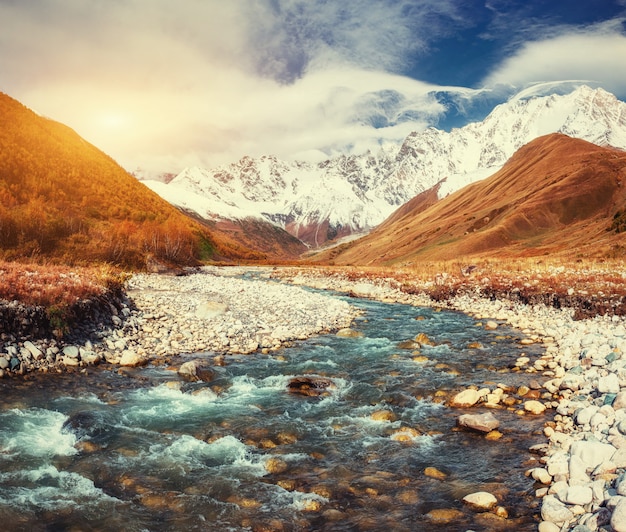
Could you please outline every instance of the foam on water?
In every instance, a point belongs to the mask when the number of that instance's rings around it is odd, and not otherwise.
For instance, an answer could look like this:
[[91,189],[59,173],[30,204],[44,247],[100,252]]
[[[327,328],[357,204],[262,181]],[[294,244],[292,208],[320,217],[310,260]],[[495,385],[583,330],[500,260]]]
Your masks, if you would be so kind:
[[211,442],[206,442],[188,435],[183,435],[177,437],[168,443],[161,443],[150,446],[148,453],[141,460],[152,462],[162,468],[168,464],[170,468],[195,469],[202,469],[214,467],[231,466],[245,469],[254,476],[263,476],[266,472],[264,465],[265,457],[254,454],[252,449],[233,436],[226,436]]
[[75,447],[76,437],[73,433],[62,430],[63,424],[68,418],[62,413],[39,408],[31,408],[26,410],[14,409],[0,413],[0,450],[5,457],[29,456],[36,457],[69,456],[78,453]]
[[[114,502],[118,500],[103,492],[94,485],[93,481],[74,472],[60,471],[50,463],[35,469],[0,474],[0,502],[7,504],[54,510],[67,507],[77,507],[83,504],[93,504],[99,501]],[[11,486],[15,483],[19,483],[19,486]]]

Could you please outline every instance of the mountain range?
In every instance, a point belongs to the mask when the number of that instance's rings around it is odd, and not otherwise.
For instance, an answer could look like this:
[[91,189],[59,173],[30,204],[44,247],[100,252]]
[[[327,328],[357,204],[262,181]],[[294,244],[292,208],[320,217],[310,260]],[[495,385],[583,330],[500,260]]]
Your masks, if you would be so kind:
[[348,235],[363,235],[379,225],[397,209],[416,196],[436,187],[436,198],[443,198],[469,184],[496,173],[518,149],[540,136],[557,132],[599,145],[626,149],[626,104],[604,90],[582,86],[565,95],[527,96],[520,94],[497,106],[484,120],[447,131],[432,128],[412,133],[399,145],[387,145],[374,152],[357,155],[344,155],[315,164],[299,161],[285,161],[269,155],[258,158],[245,157],[234,163],[212,169],[194,167],[185,169],[169,182],[143,181],[169,203],[216,224],[272,224],[287,231],[313,249]]
[[330,262],[339,265],[390,265],[407,267],[418,261],[436,261],[482,257],[565,256],[570,259],[623,256],[626,245],[626,151],[597,145],[556,132],[533,140],[518,150],[497,173],[487,178],[471,184],[441,199],[436,198],[439,185],[413,198],[364,238],[317,253],[310,259],[325,264]]

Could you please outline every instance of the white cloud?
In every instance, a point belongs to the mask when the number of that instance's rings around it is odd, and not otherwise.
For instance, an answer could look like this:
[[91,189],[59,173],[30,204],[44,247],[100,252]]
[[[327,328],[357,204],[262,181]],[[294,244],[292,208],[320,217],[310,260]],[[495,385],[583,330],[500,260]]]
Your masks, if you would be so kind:
[[[140,166],[156,171],[176,171],[189,164],[214,165],[248,155],[271,153],[286,157],[305,153],[308,157],[351,149],[362,150],[375,146],[380,139],[401,139],[411,130],[425,125],[425,118],[441,113],[441,108],[425,95],[430,86],[389,72],[404,65],[410,52],[425,44],[412,31],[425,13],[445,14],[446,2],[422,3],[421,12],[407,17],[414,3],[408,0],[356,0],[350,3],[295,0],[270,1],[246,0],[235,2],[188,0],[181,5],[164,0],[94,0],[88,3],[77,0],[38,0],[8,3],[0,1],[0,19],[11,21],[0,35],[0,89],[45,115],[67,124],[130,169]],[[376,93],[392,88],[397,97],[383,103]],[[361,119],[370,113],[386,127],[375,128]],[[401,115],[404,111],[417,119],[409,125]]]
[[501,83],[523,86],[530,83],[565,80],[584,80],[600,82],[606,90],[621,95],[626,94],[626,36],[616,30],[615,20],[613,22],[589,30],[564,34],[553,38],[525,43],[514,55],[506,60],[489,75],[485,81],[485,85],[495,85]]

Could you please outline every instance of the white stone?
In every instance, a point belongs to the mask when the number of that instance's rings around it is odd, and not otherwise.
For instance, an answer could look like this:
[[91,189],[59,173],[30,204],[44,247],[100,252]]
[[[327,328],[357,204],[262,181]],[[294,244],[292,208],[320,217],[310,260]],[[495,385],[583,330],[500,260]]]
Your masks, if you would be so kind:
[[568,523],[573,519],[574,515],[567,507],[566,505],[561,502],[553,495],[548,495],[542,500],[541,515],[542,519],[556,524],[561,525]]
[[598,391],[601,393],[620,393],[620,386],[619,379],[617,375],[612,373],[604,377],[601,377],[598,381]]
[[528,472],[533,479],[545,485],[549,485],[552,481],[552,477],[549,473],[545,468],[533,468]]
[[491,412],[480,414],[464,414],[458,417],[458,422],[459,426],[482,432],[487,433],[498,428],[499,422]]
[[70,358],[77,359],[79,356],[79,349],[77,346],[69,345],[64,347],[62,351],[64,356]]
[[580,410],[576,415],[576,423],[579,425],[585,425],[589,424],[592,417],[598,410],[598,407],[594,405],[590,405]]
[[538,532],[559,532],[561,531],[561,527],[549,521],[542,521],[538,526]]
[[575,441],[570,448],[570,455],[573,457],[578,457],[587,469],[594,468],[601,464],[602,462],[610,460],[615,452],[615,447],[609,444],[593,441]]
[[143,364],[147,361],[137,353],[131,350],[127,350],[123,352],[118,364],[122,366],[135,367]]
[[40,360],[43,356],[43,352],[30,341],[24,341],[24,346],[30,353],[35,360]]
[[615,532],[626,532],[626,497],[621,497],[614,508],[610,523],[614,531]]
[[574,505],[585,505],[591,503],[593,499],[593,492],[591,488],[587,486],[570,486],[567,490],[565,495],[565,499],[563,502]]
[[497,500],[495,496],[488,492],[482,491],[469,494],[463,498],[464,502],[473,509],[479,511],[487,511],[491,509],[496,506]]

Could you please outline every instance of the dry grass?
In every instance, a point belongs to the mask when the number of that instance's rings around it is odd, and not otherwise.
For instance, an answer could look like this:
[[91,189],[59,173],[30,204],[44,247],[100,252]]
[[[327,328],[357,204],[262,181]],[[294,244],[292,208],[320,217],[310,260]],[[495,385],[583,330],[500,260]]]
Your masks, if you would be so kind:
[[616,259],[606,260],[580,259],[573,261],[557,258],[500,258],[496,259],[482,259],[475,262],[461,261],[415,262],[409,267],[321,267],[313,270],[325,274],[341,276],[349,280],[383,280],[407,293],[425,293],[437,300],[444,300],[459,294],[480,292],[483,296],[509,299],[526,303],[543,303],[554,306],[575,308],[577,318],[607,314],[626,315],[626,267],[624,261]]
[[0,261],[0,300],[11,301],[18,301],[26,305],[41,306],[48,308],[62,308],[69,307],[81,300],[89,299],[102,295],[108,290],[121,287],[125,280],[124,275],[120,271],[108,266],[90,267],[75,267],[7,262]]

